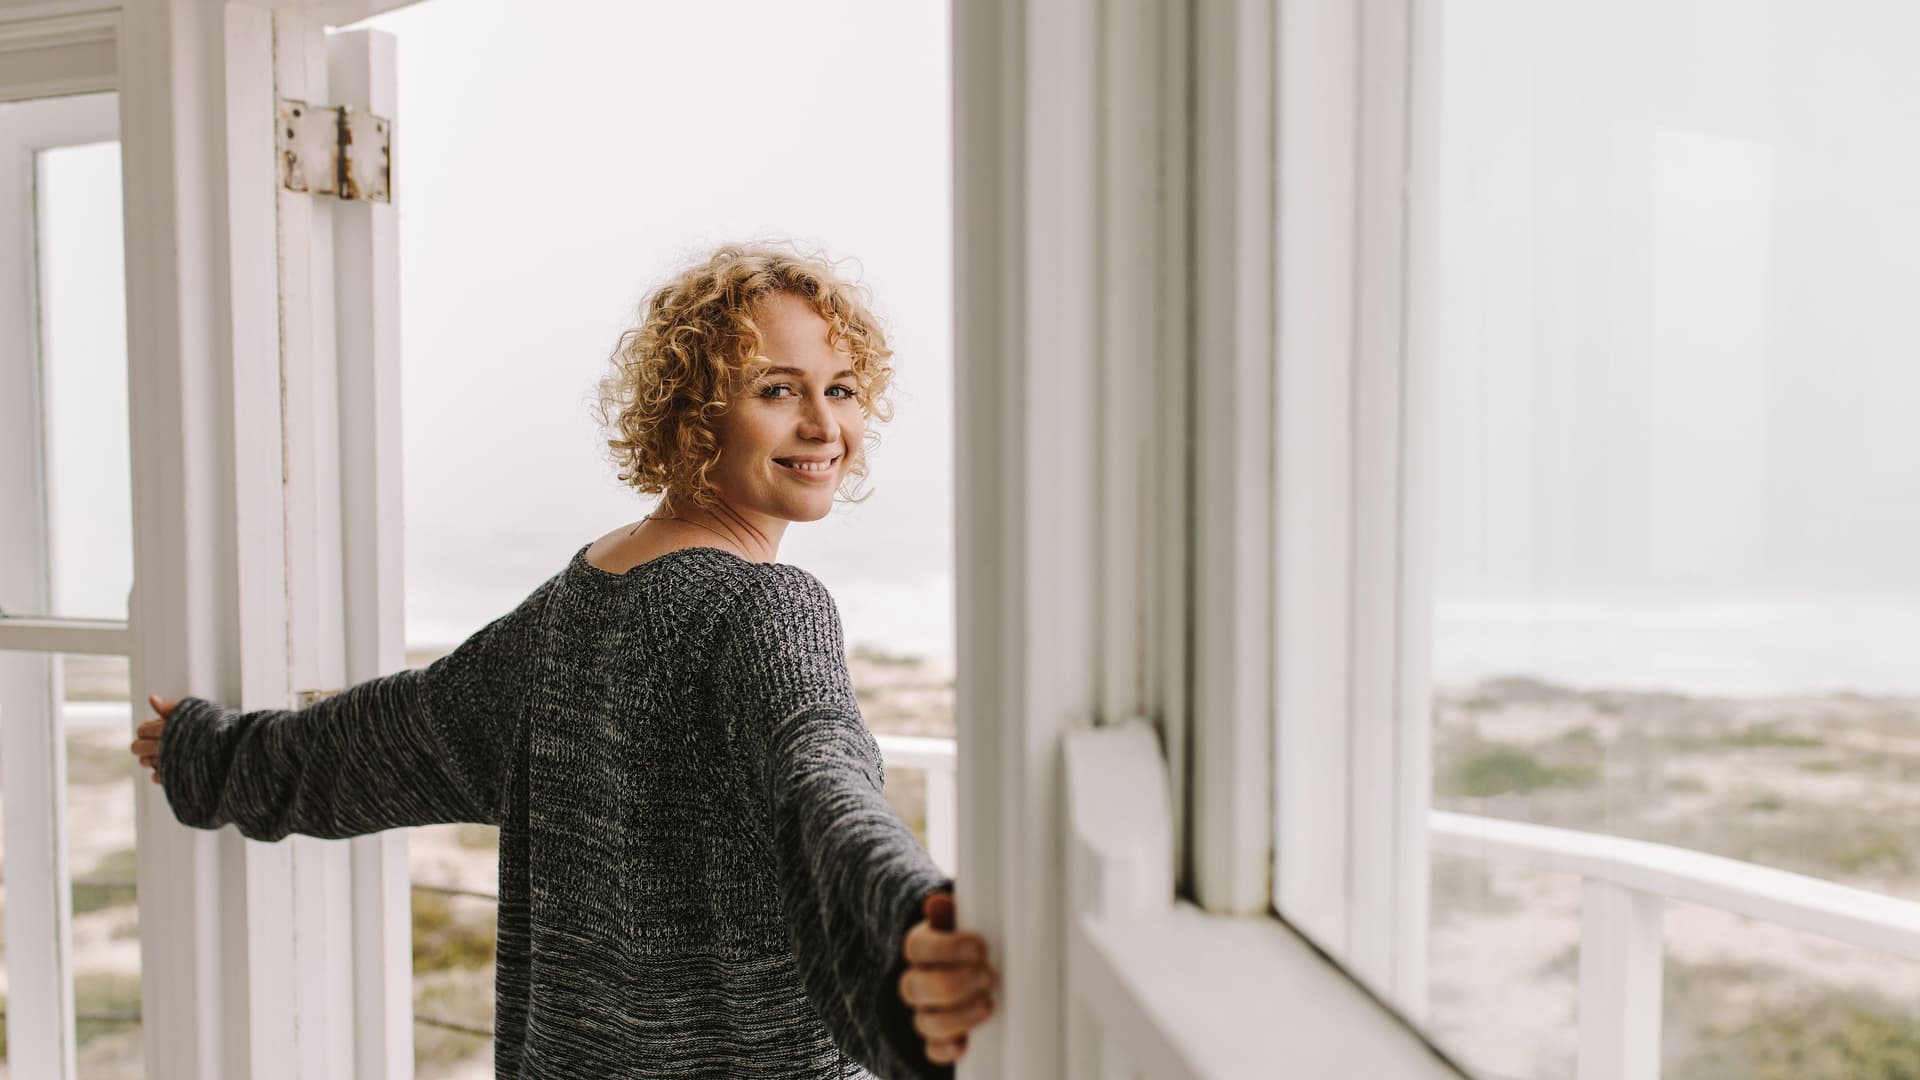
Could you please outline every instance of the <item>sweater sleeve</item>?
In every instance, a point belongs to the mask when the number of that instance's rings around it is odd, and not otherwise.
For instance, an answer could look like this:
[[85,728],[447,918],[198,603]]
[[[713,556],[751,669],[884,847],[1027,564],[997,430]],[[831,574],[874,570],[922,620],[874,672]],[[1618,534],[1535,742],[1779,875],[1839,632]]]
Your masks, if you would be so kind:
[[746,590],[725,626],[715,669],[717,684],[734,712],[743,745],[756,755],[783,909],[804,991],[842,1051],[885,1080],[951,1079],[955,1067],[931,1062],[898,990],[906,931],[918,921],[925,896],[954,887],[887,803],[879,748],[862,719],[851,685],[836,607],[820,582],[798,568],[774,564]]
[[345,838],[403,826],[456,822],[498,823],[504,790],[504,771],[512,752],[546,600],[558,576],[536,589],[518,608],[476,632],[454,651],[425,668],[379,676],[299,710],[238,711],[193,696],[181,700],[163,728],[158,765],[169,806],[182,824],[209,830],[231,824],[249,838],[272,842],[293,833],[322,838]]

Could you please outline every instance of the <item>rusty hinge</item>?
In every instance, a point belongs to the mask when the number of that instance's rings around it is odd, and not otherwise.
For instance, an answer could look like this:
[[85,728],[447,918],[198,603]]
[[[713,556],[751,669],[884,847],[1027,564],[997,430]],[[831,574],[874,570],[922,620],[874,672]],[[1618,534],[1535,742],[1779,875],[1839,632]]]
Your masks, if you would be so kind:
[[342,199],[390,203],[392,121],[350,106],[318,106],[282,98],[278,111],[277,139],[282,185],[290,191],[336,195]]
[[329,690],[304,690],[296,693],[296,703],[298,708],[305,708],[319,701],[327,699],[340,693],[339,689]]

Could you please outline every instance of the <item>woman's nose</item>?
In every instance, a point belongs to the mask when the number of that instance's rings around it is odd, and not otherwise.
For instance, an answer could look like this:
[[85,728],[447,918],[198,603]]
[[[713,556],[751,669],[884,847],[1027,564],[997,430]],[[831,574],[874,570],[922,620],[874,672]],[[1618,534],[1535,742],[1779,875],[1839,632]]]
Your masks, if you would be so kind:
[[837,441],[839,434],[839,427],[829,402],[821,397],[812,397],[802,410],[799,433],[802,437],[825,442]]

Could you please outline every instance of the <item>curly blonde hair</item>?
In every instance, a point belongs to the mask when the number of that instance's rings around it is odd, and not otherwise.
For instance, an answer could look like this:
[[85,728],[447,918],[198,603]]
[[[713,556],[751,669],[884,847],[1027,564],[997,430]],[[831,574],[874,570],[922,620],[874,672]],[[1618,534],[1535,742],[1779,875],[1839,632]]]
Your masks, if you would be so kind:
[[[668,505],[684,499],[710,509],[718,498],[709,476],[721,453],[714,423],[764,362],[762,336],[752,317],[759,303],[779,293],[802,299],[829,324],[828,345],[848,351],[862,415],[890,421],[891,351],[863,286],[840,278],[829,260],[775,243],[723,245],[704,260],[676,274],[642,300],[640,323],[623,332],[610,358],[611,370],[599,383],[596,416],[608,435],[609,457],[621,481],[646,494],[664,494]],[[878,435],[869,428],[838,496],[856,503],[867,496],[854,494],[867,475],[866,452],[878,444]]]

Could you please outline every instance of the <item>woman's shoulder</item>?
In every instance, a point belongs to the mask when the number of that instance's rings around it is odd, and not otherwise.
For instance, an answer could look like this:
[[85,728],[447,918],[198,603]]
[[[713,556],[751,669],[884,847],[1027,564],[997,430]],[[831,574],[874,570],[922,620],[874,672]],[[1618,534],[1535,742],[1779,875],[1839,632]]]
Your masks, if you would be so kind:
[[824,619],[838,624],[838,610],[827,587],[809,570],[789,563],[752,561],[720,547],[694,545],[655,550],[609,547],[596,551],[596,542],[581,547],[570,560],[569,573],[590,589],[642,588],[647,595],[657,596],[662,592],[693,594],[693,601],[729,622],[760,622],[799,619]]
[[786,563],[756,563],[740,560],[747,568],[744,584],[735,605],[737,613],[747,617],[765,619],[803,617],[825,618],[837,623],[838,612],[830,592],[816,576],[804,568]]

